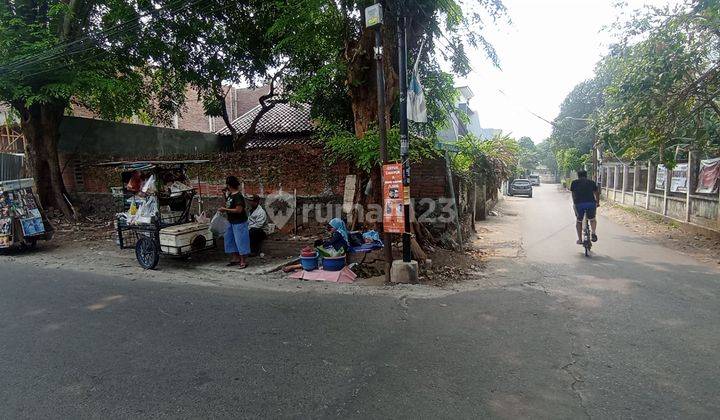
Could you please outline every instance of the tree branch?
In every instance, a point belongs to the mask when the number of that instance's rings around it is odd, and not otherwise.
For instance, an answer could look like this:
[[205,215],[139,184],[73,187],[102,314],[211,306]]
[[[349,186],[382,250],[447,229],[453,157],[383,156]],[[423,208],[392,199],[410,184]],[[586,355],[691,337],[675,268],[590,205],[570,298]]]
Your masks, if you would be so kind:
[[253,119],[247,131],[234,142],[239,149],[244,149],[250,138],[256,134],[257,126],[262,118],[279,103],[287,103],[288,99],[273,99],[278,95],[276,92],[276,84],[279,78],[287,66],[283,65],[270,80],[269,85],[270,88],[268,93],[259,97],[259,103],[261,108],[258,113]]
[[214,89],[213,93],[215,97],[219,102],[220,105],[221,117],[231,134],[233,144],[235,144],[238,139],[239,135],[236,129],[233,125],[227,110],[226,98],[228,93],[233,89],[232,87],[226,91],[221,87]]

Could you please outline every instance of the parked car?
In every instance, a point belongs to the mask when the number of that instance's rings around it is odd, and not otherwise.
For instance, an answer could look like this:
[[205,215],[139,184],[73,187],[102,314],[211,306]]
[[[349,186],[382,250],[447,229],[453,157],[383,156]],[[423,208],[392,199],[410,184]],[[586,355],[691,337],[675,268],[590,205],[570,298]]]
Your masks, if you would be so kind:
[[533,189],[532,184],[530,180],[526,179],[517,179],[512,181],[509,187],[508,195],[512,196],[517,195],[525,195],[532,199]]
[[527,176],[529,181],[530,181],[533,186],[540,186],[540,176],[535,174]]

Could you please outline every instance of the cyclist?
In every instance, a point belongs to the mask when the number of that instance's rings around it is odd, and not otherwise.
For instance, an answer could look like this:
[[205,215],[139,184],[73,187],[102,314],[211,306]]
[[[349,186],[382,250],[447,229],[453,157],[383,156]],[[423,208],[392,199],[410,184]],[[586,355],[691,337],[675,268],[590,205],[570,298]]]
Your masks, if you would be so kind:
[[599,205],[599,190],[597,184],[593,181],[587,178],[587,171],[583,170],[577,171],[578,179],[572,181],[570,189],[572,194],[577,221],[576,225],[577,237],[578,237],[577,244],[582,245],[583,218],[586,214],[591,226],[591,239],[594,243],[598,239],[596,233],[597,224],[596,217],[596,210]]

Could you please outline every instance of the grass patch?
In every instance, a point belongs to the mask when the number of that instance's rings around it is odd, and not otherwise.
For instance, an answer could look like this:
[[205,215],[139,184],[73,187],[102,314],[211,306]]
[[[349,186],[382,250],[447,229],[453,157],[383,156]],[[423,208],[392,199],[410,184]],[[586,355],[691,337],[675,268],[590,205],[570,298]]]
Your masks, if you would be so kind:
[[674,229],[678,229],[682,226],[678,222],[672,219],[664,217],[658,214],[649,211],[644,209],[640,209],[636,207],[626,206],[618,203],[610,202],[609,205],[614,208],[624,211],[628,213],[639,217],[645,220],[657,223],[666,225]]

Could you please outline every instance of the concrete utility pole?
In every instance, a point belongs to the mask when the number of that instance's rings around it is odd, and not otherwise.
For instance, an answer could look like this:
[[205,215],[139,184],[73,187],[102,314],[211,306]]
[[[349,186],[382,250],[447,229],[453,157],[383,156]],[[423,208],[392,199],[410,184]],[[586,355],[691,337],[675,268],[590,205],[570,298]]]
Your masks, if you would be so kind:
[[[382,34],[383,14],[382,5],[378,3],[366,9],[366,28],[374,28],[375,34],[375,49],[377,92],[378,116],[378,124],[380,148],[380,156],[383,164],[389,163],[387,144],[387,130],[384,67]],[[392,238],[390,232],[383,232],[384,251],[385,263],[385,279],[388,284],[391,280],[391,267],[393,259],[392,254]]]
[[412,257],[411,251],[410,224],[410,206],[409,202],[410,184],[409,149],[408,124],[407,111],[407,61],[406,32],[404,11],[402,11],[398,19],[398,28],[397,35],[398,39],[399,79],[400,135],[401,147],[400,152],[403,169],[403,184],[406,197],[404,197],[404,232],[402,237],[403,249],[403,262],[407,263],[411,261]]
[[411,242],[410,205],[410,180],[409,147],[407,108],[407,56],[405,18],[402,5],[398,18],[397,40],[398,44],[399,99],[400,127],[400,150],[402,169],[402,181],[404,192],[403,202],[404,230],[402,235],[403,251],[402,261],[393,261],[391,271],[394,282],[409,283],[416,283],[418,276],[418,262],[412,260]]

